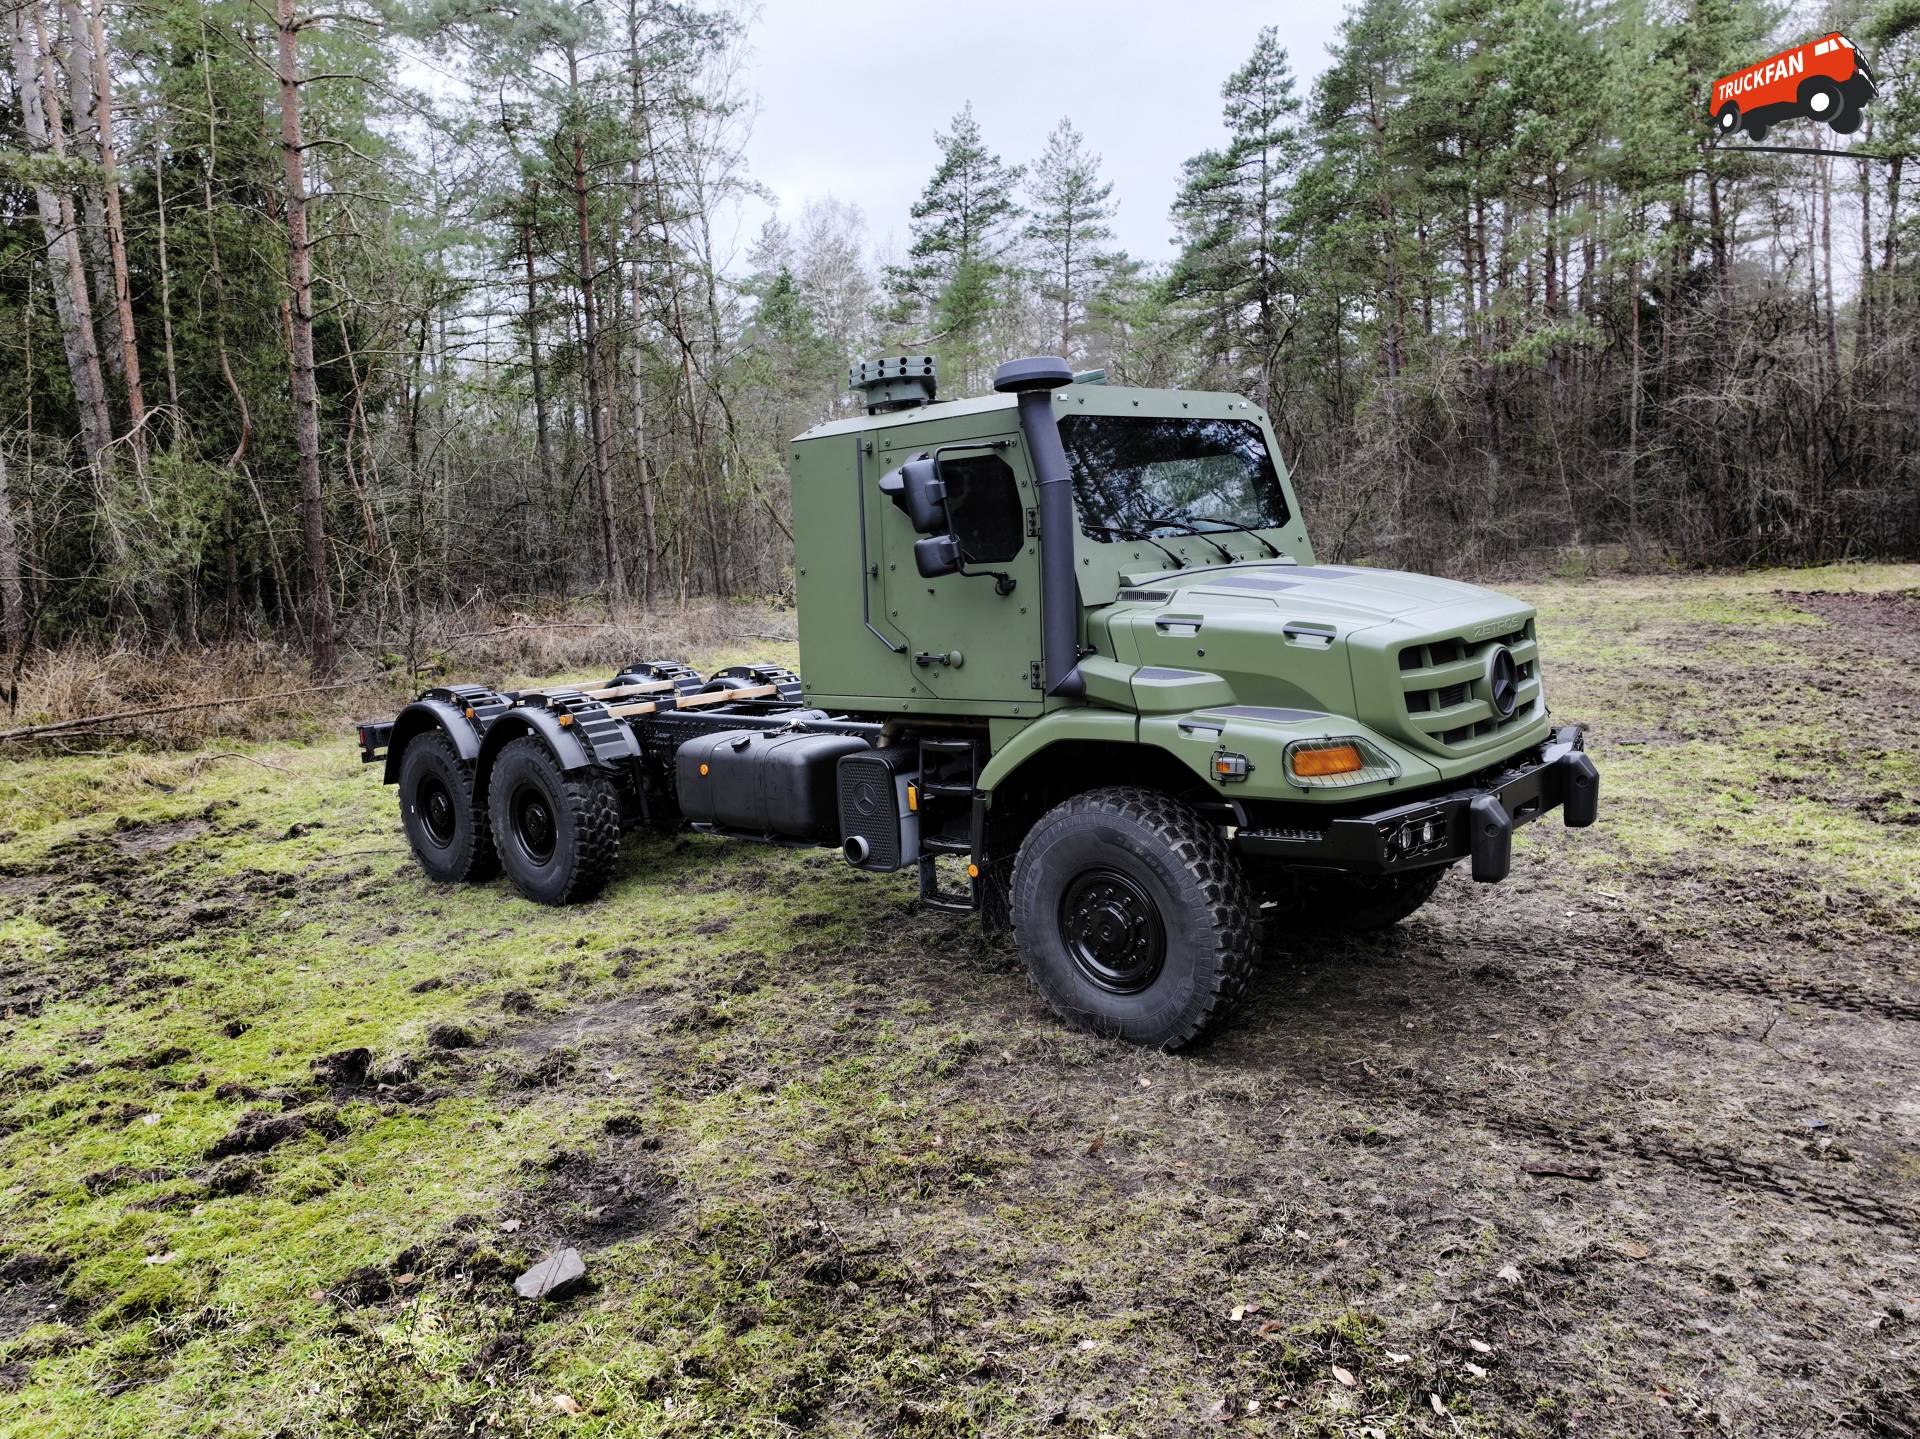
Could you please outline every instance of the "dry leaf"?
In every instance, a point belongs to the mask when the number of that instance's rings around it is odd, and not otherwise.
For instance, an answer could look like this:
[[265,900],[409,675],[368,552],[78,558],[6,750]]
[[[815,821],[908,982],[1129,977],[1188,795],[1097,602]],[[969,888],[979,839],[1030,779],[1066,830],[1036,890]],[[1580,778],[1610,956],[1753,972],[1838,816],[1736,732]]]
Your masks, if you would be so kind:
[[522,1221],[518,1219],[509,1219],[502,1222],[499,1227],[503,1232],[510,1233],[516,1232],[522,1227]]
[[1331,1366],[1331,1371],[1335,1379],[1343,1385],[1352,1388],[1356,1383],[1354,1375],[1348,1370],[1338,1364]]
[[1370,1426],[1363,1428],[1364,1439],[1387,1439],[1386,1431],[1377,1427]]
[[1482,1379],[1487,1377],[1488,1371],[1484,1368],[1469,1361],[1464,1366],[1468,1373],[1475,1378]]
[[1246,1406],[1246,1412],[1248,1416],[1257,1415],[1260,1411],[1261,1407],[1261,1401],[1257,1399],[1250,1399]]
[[1490,1355],[1494,1352],[1492,1346],[1477,1338],[1470,1338],[1468,1342],[1471,1349],[1475,1352],[1482,1355]]
[[393,1282],[397,1285],[405,1286],[410,1285],[416,1282],[417,1276],[412,1273],[403,1273],[395,1277]]
[[1104,1145],[1104,1135],[1097,1135],[1088,1145],[1086,1151],[1088,1155],[1097,1155]]
[[1517,1284],[1521,1282],[1522,1276],[1520,1270],[1512,1262],[1502,1266],[1497,1272],[1496,1277],[1511,1284]]
[[558,1411],[572,1415],[577,1415],[583,1412],[581,1406],[570,1396],[564,1393],[557,1393],[550,1396],[549,1401],[550,1405]]
[[1287,1334],[1287,1326],[1280,1321],[1274,1320],[1261,1322],[1256,1332],[1258,1338],[1265,1339],[1281,1338]]
[[1438,1393],[1430,1393],[1429,1397],[1431,1406],[1436,1415],[1446,1417],[1447,1411]]
[[172,1262],[176,1257],[174,1250],[146,1256],[144,1262],[148,1265],[158,1265]]
[[1386,1357],[1395,1364],[1402,1364],[1411,1362],[1411,1354],[1390,1351],[1385,1351]]
[[1247,1306],[1243,1305],[1236,1305],[1230,1312],[1230,1321],[1237,1323],[1241,1321],[1245,1316],[1247,1312]]
[[1151,1080],[1144,1076],[1140,1076],[1138,1080],[1139,1087],[1144,1088],[1151,1088]]

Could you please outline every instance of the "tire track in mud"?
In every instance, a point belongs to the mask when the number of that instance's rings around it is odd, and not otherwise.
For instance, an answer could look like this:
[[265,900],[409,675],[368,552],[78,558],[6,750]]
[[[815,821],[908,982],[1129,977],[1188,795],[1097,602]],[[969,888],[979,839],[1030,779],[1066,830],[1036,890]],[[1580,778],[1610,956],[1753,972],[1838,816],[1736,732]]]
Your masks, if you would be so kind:
[[1570,941],[1550,936],[1533,943],[1477,937],[1472,943],[1477,949],[1541,961],[1559,960],[1643,978],[1668,978],[1710,990],[1790,1003],[1804,1003],[1844,1012],[1897,1020],[1920,1020],[1920,1000],[1866,989],[1846,981],[1783,979],[1763,971],[1726,966],[1673,953],[1655,941],[1640,937],[1629,951],[1605,949],[1590,941]]
[[1348,1095],[1396,1105],[1435,1121],[1476,1127],[1504,1138],[1569,1155],[1662,1165],[1724,1189],[1761,1193],[1835,1219],[1912,1232],[1920,1229],[1920,1211],[1817,1174],[1797,1174],[1726,1147],[1643,1134],[1618,1135],[1606,1128],[1559,1123],[1546,1117],[1485,1102],[1482,1097],[1447,1090],[1420,1077],[1397,1085],[1381,1076],[1357,1080],[1348,1072],[1322,1071],[1321,1082]]

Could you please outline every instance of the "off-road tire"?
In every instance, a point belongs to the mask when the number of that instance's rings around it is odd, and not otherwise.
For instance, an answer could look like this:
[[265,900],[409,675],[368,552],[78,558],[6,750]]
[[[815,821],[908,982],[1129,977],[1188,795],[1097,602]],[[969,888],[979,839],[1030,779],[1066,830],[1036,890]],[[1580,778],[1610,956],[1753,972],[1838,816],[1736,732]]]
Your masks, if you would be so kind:
[[617,862],[621,835],[619,798],[609,778],[593,770],[562,771],[545,742],[531,735],[506,743],[495,760],[489,781],[487,802],[494,844],[508,877],[526,898],[557,907],[589,900],[605,886]]
[[1276,876],[1273,883],[1261,886],[1260,905],[1261,938],[1264,947],[1282,946],[1295,935],[1346,935],[1372,933],[1388,929],[1414,913],[1430,899],[1450,868],[1438,866],[1397,875],[1377,876],[1333,874],[1317,875],[1298,873]]
[[[1059,1016],[1076,1028],[1164,1051],[1191,1045],[1224,1017],[1244,992],[1257,957],[1252,890],[1222,834],[1186,805],[1158,792],[1126,786],[1086,792],[1049,810],[1025,837],[1015,861],[1010,894],[1015,937],[1035,987]],[[1099,961],[1087,958],[1088,908],[1102,914],[1102,887],[1123,912],[1129,904],[1156,925],[1161,943],[1157,965],[1142,965],[1119,982],[1135,987],[1118,991],[1094,979]],[[1080,920],[1079,939],[1069,939],[1070,913]]]
[[1829,123],[1832,130],[1840,134],[1852,134],[1858,132],[1864,124],[1864,115],[1861,109],[1849,104],[1833,117]]
[[1724,135],[1731,135],[1741,127],[1741,113],[1737,104],[1729,102],[1716,114],[1716,123],[1720,132]]
[[493,878],[500,870],[485,805],[476,797],[472,777],[448,736],[437,729],[416,736],[403,752],[398,785],[403,828],[417,861],[430,878],[441,883],[477,882]]

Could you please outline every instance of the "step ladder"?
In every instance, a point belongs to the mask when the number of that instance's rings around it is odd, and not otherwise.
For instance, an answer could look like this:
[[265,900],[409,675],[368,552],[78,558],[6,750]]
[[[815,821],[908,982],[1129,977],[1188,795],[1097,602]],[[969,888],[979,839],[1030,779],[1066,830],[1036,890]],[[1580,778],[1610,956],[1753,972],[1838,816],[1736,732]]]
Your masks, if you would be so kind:
[[[919,739],[918,815],[920,832],[919,898],[928,908],[969,913],[978,908],[979,880],[972,872],[971,815],[982,756],[982,743],[972,738],[926,737]],[[942,886],[938,863],[942,856],[961,857],[969,871],[963,888]]]

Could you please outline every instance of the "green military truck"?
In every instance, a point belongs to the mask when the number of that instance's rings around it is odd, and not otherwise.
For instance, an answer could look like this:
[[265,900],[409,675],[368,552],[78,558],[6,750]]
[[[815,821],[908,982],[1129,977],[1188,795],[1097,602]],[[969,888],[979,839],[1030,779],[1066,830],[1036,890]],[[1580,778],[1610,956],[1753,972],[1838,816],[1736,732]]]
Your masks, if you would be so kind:
[[1388,926],[1416,910],[1460,859],[1482,883],[1508,874],[1513,830],[1558,808],[1569,827],[1594,821],[1599,781],[1579,730],[1549,717],[1532,608],[1484,587],[1316,560],[1266,413],[1235,394],[1111,387],[1050,357],[1003,364],[991,396],[939,403],[932,359],[899,356],[854,367],[867,414],[815,427],[792,442],[791,469],[802,673],[745,665],[706,677],[664,660],[629,663],[603,684],[497,692],[473,685],[431,688],[392,721],[360,725],[363,760],[383,760],[412,849],[430,876],[452,883],[506,874],[527,897],[556,905],[593,897],[612,875],[623,829],[683,827],[767,843],[836,846],[857,869],[916,872],[921,903],[1011,928],[1035,986],[1067,1022],[1163,1049],[1190,1044],[1227,1013],[1274,936]]

